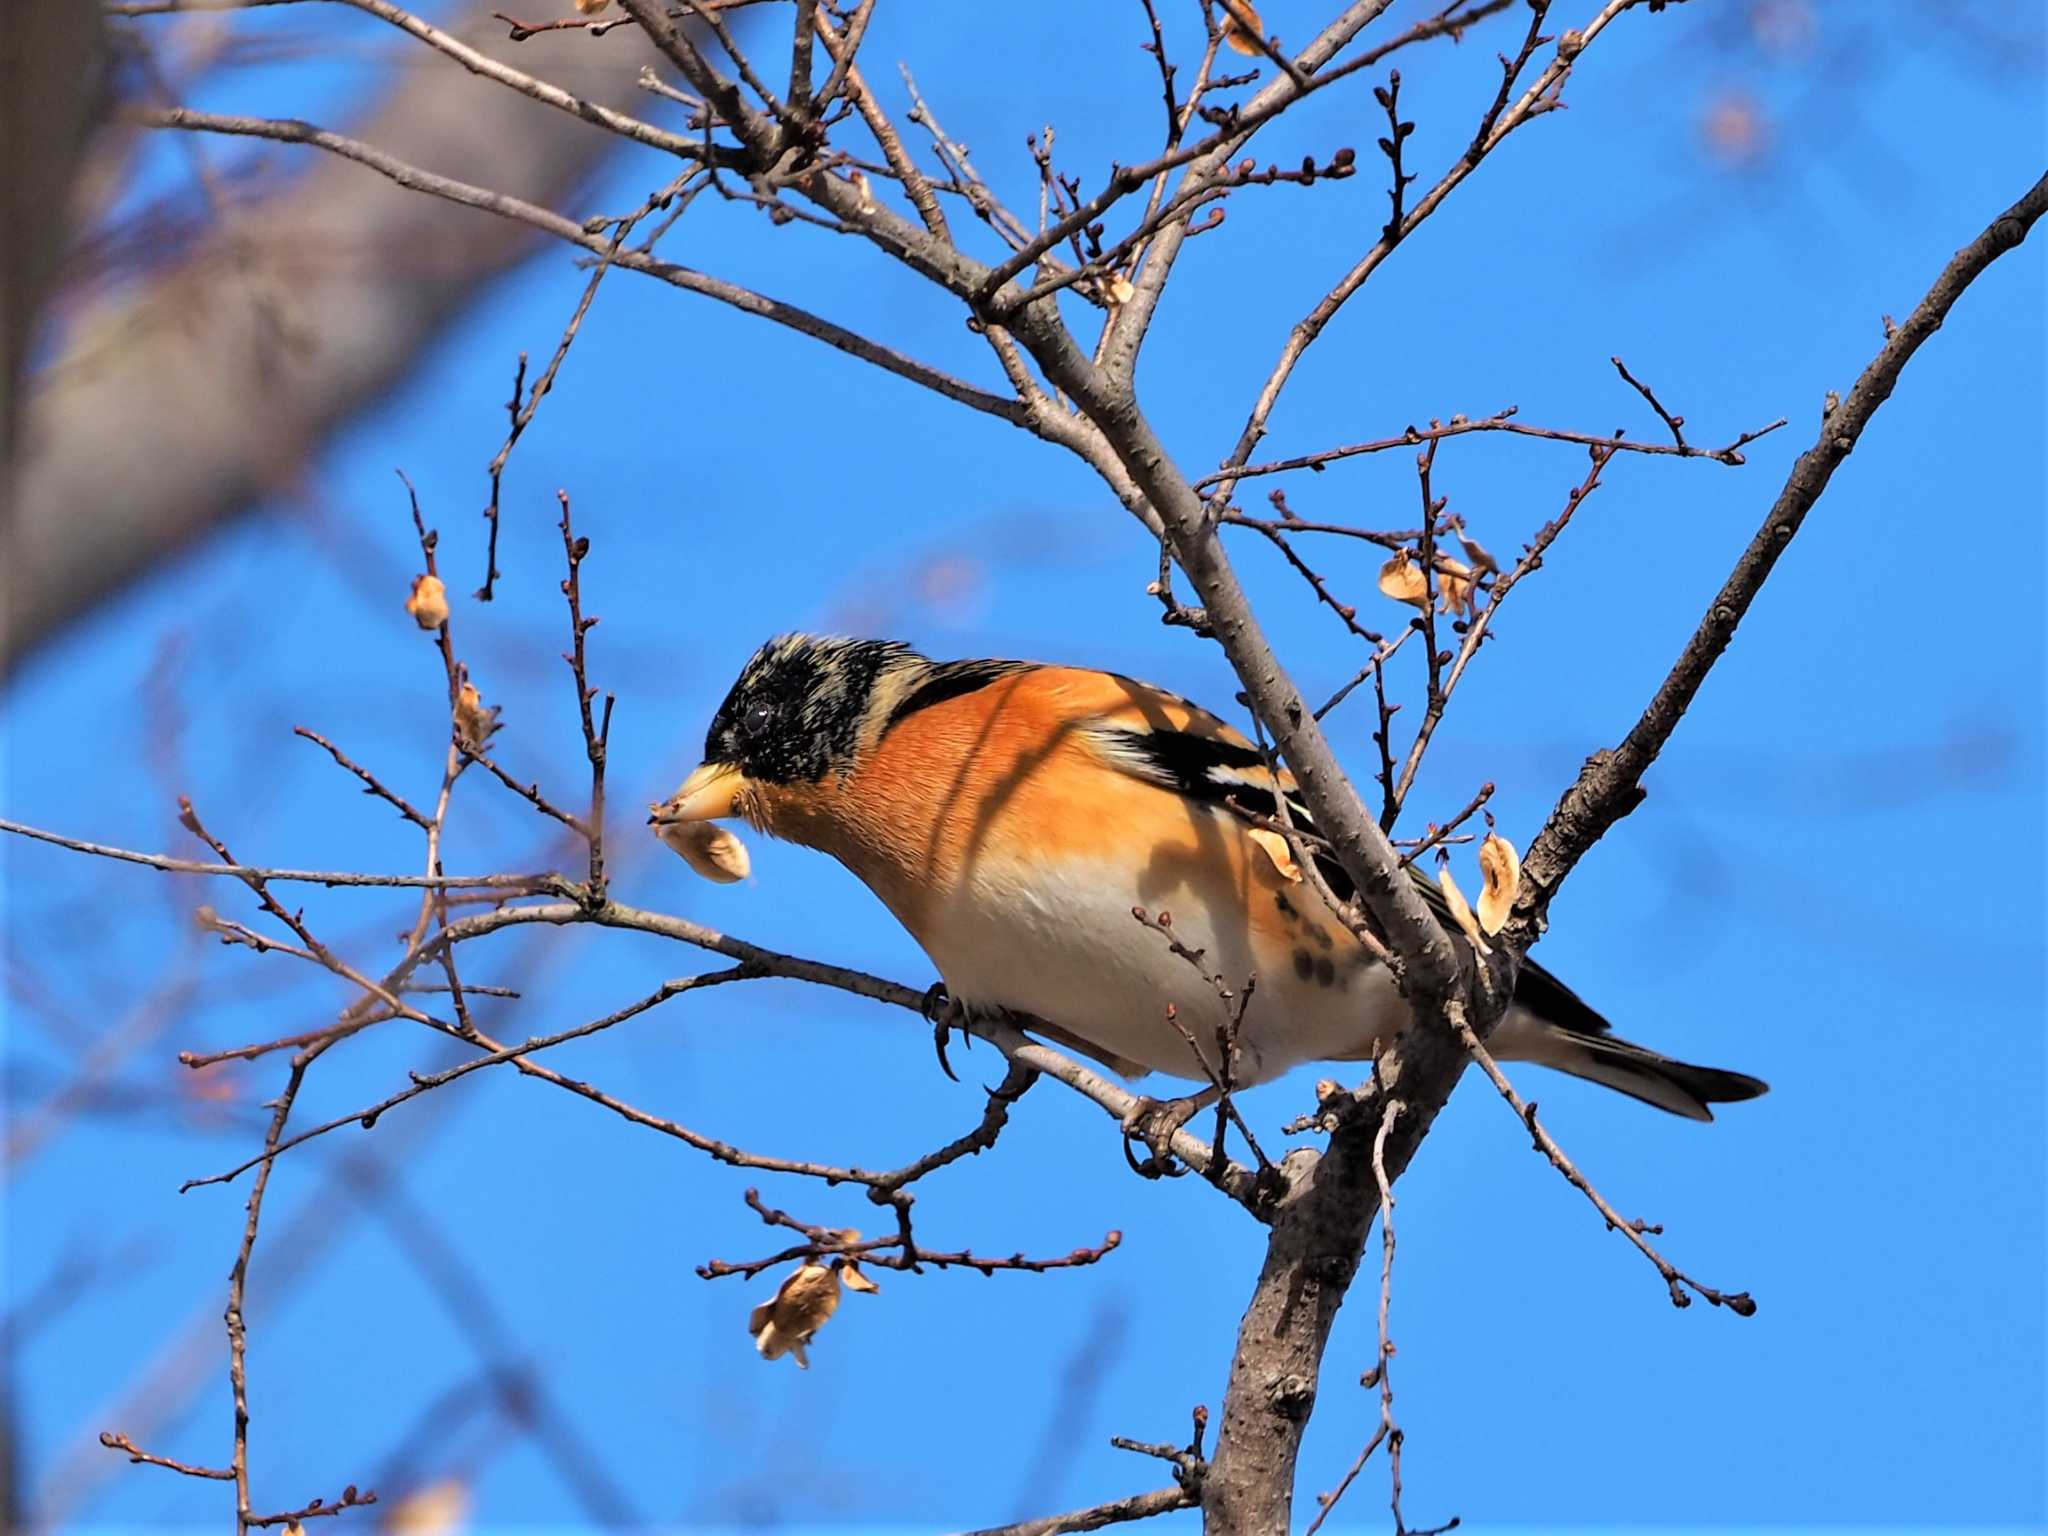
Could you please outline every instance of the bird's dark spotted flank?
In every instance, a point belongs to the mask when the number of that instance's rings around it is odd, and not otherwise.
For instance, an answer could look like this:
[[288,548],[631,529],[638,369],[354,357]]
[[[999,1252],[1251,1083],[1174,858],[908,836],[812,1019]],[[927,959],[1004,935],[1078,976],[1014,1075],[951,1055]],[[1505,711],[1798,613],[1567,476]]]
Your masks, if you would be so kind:
[[[1276,798],[1270,789],[1240,781],[1237,775],[1267,768],[1265,756],[1252,747],[1181,731],[1157,728],[1129,737],[1128,753],[1142,765],[1144,775],[1194,801],[1269,818],[1278,817]],[[1515,1000],[1541,1017],[1582,1035],[1597,1035],[1609,1029],[1607,1021],[1541,965],[1527,960],[1521,970]],[[1319,851],[1314,856],[1315,866],[1339,902],[1351,902],[1355,885],[1338,861]],[[1299,978],[1330,986],[1336,978],[1332,963],[1305,950],[1294,951],[1293,964]],[[1425,903],[1449,926],[1447,905],[1438,885],[1411,866],[1410,875]],[[1290,823],[1306,834],[1315,835],[1316,826],[1304,803],[1290,793],[1287,802]],[[1283,919],[1296,915],[1285,892],[1274,895]],[[1332,946],[1330,936],[1314,924],[1308,930],[1326,949]],[[1386,940],[1369,911],[1359,913],[1376,936]]]

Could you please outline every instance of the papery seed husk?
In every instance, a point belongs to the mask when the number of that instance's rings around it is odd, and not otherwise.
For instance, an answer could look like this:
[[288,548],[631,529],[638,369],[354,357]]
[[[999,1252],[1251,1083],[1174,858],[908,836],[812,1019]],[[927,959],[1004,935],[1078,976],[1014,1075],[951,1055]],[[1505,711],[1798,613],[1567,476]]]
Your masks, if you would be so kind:
[[1519,856],[1513,845],[1496,832],[1490,831],[1479,846],[1478,855],[1485,883],[1476,913],[1482,929],[1489,935],[1498,933],[1509,915],[1519,888]]
[[1466,899],[1446,863],[1438,870],[1438,882],[1452,917],[1482,955],[1490,955],[1491,951],[1485,941],[1485,937]]
[[744,842],[728,828],[715,823],[698,821],[657,821],[653,827],[658,838],[681,857],[699,876],[716,883],[734,883],[746,879],[751,871],[750,854]]

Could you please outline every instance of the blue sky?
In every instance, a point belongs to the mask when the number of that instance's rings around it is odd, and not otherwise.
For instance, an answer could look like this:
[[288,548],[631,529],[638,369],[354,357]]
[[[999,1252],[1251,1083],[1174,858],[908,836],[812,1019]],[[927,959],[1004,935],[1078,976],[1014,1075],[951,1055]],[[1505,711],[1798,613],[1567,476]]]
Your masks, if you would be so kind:
[[[1539,955],[1634,1039],[1769,1079],[1773,1093],[1702,1128],[1530,1068],[1517,1077],[1618,1208],[1665,1223],[1664,1251],[1706,1282],[1755,1294],[1757,1317],[1671,1308],[1655,1275],[1544,1165],[1482,1081],[1461,1087],[1401,1189],[1394,1329],[1408,1518],[1489,1527],[2040,1524],[2044,1410],[2043,553],[2044,291],[2040,236],[1976,284],[1859,444],[1648,782],[1649,798],[1572,877]],[[1218,650],[1158,623],[1146,537],[1085,472],[1042,443],[705,301],[618,273],[508,471],[499,601],[477,606],[482,506],[514,354],[550,350],[584,280],[565,254],[542,251],[310,469],[302,493],[171,563],[35,659],[8,687],[5,815],[131,847],[185,850],[168,797],[183,790],[242,857],[309,867],[412,868],[415,836],[289,729],[319,729],[416,798],[432,794],[443,740],[438,660],[399,607],[417,560],[396,466],[441,530],[461,651],[506,719],[500,760],[572,797],[582,768],[563,646],[554,489],[567,488],[586,535],[593,679],[618,693],[611,776],[619,896],[922,987],[932,968],[863,888],[823,857],[755,840],[750,882],[712,888],[643,836],[632,808],[674,786],[738,663],[770,631],[819,626],[905,637],[937,656],[1014,655],[1115,667],[1226,708],[1235,689]],[[934,1246],[1055,1253],[1125,1233],[1101,1265],[1056,1275],[883,1274],[880,1297],[850,1297],[803,1371],[755,1359],[743,1323],[769,1282],[699,1281],[692,1266],[779,1247],[740,1202],[749,1179],[543,1086],[491,1071],[293,1154],[279,1166],[250,1285],[252,1454],[260,1504],[459,1475],[484,1527],[594,1521],[940,1529],[1084,1504],[1164,1480],[1107,1438],[1171,1439],[1220,1394],[1261,1233],[1204,1187],[1132,1179],[1101,1113],[1050,1085],[1027,1098],[998,1148],[920,1186],[919,1231]],[[1742,467],[1624,458],[1503,615],[1501,638],[1460,691],[1414,803],[1439,818],[1491,778],[1501,830],[1524,846],[1584,755],[1627,729],[1819,419],[1946,260],[2041,171],[2041,22],[1982,8],[2014,46],[1960,24],[1898,45],[1914,5],[1810,11],[1813,36],[1765,45],[1736,6],[1630,13],[1587,55],[1561,112],[1515,136],[1349,307],[1297,375],[1263,451],[1292,454],[1514,403],[1531,423],[1657,435],[1607,359],[1618,353],[1709,443],[1787,415]],[[320,978],[195,937],[193,904],[251,917],[243,894],[7,843],[6,1111],[19,1128],[103,1037],[134,1039],[92,1110],[64,1121],[8,1184],[6,1286],[16,1304],[80,1261],[12,1362],[21,1466],[82,1527],[218,1522],[225,1490],[123,1463],[91,1442],[114,1427],[173,1457],[223,1462],[230,1415],[218,1314],[246,1187],[176,1191],[251,1151],[283,1066],[267,1059],[199,1099],[173,1055],[316,1026],[345,1000]],[[941,1078],[917,1020],[780,980],[707,992],[558,1053],[558,1068],[750,1149],[881,1167],[970,1126],[1000,1065],[984,1047]],[[1184,468],[1221,458],[1280,339],[1385,217],[1375,111],[1363,79],[1259,142],[1268,159],[1356,144],[1363,174],[1339,185],[1249,191],[1187,252],[1149,347],[1140,394]],[[1046,123],[1085,182],[1152,146],[1159,107],[1137,10],[1007,12],[997,59],[979,18],[885,3],[866,54],[888,100],[898,57],[995,186],[1025,205],[1036,185],[1021,139]],[[954,306],[847,241],[700,201],[667,254],[792,299],[993,386],[1000,381]],[[602,1013],[703,961],[643,936],[551,931],[490,940],[468,971],[526,994],[484,1006],[485,1028],[518,1039]],[[1445,446],[1436,483],[1496,553],[1516,550],[1584,472],[1577,449],[1478,437]],[[1406,56],[1402,94],[1425,178],[1457,154],[1490,87],[1500,32]],[[1340,1317],[1304,1454],[1301,1501],[1334,1483],[1376,1421],[1365,1292]],[[1236,552],[1279,651],[1312,695],[1356,668],[1351,643],[1261,545]],[[323,1060],[301,1102],[306,1123],[375,1101],[443,1058],[437,1042],[389,1024]],[[526,868],[571,856],[527,808],[475,774],[456,793],[448,866]],[[1413,467],[1394,453],[1289,485],[1303,515],[1409,526]],[[225,76],[201,104],[275,113],[346,101],[359,60]],[[410,903],[308,888],[307,919],[366,964],[387,959]],[[481,1367],[529,1370],[575,1448],[464,1406]],[[766,1197],[820,1223],[879,1225],[857,1195],[759,1178]],[[649,155],[618,160],[574,214],[631,208],[669,173]],[[1308,1070],[1246,1099],[1263,1128],[1308,1107]],[[1384,1468],[1372,1467],[1343,1506],[1358,1529],[1384,1521]],[[1374,561],[1334,550],[1328,574],[1369,605]],[[192,1389],[124,1398],[184,1348]],[[1369,712],[1338,716],[1338,749],[1365,767]],[[1312,9],[1273,0],[1270,29],[1305,36]]]

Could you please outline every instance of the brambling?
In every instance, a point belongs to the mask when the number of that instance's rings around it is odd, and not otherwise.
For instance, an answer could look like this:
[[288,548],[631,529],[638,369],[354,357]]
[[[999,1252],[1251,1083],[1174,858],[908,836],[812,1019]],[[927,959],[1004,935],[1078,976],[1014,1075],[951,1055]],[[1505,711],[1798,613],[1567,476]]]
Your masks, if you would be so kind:
[[[1171,932],[1218,977],[1257,981],[1236,1032],[1235,1086],[1253,1086],[1308,1061],[1368,1060],[1405,1025],[1408,1010],[1389,973],[1302,878],[1281,840],[1239,812],[1272,819],[1283,795],[1292,825],[1314,835],[1291,776],[1225,722],[1172,693],[1113,673],[1008,660],[932,661],[902,643],[797,635],[773,638],[746,665],[710,724],[703,761],[653,819],[678,824],[739,815],[761,831],[835,856],[878,896],[933,960],[957,1006],[1027,1015],[1024,1026],[1132,1078],[1152,1071],[1198,1081],[1216,1076],[1214,1045],[1234,1006],[1132,910],[1171,913]],[[1753,1098],[1767,1089],[1756,1077],[1680,1062],[1611,1035],[1607,1021],[1540,965],[1524,962],[1513,1002],[1488,1042],[1496,1057],[1551,1066],[1693,1120],[1711,1120],[1709,1104]],[[1334,895],[1348,901],[1353,885],[1336,863],[1316,859]],[[1441,908],[1441,892],[1417,873],[1418,886]]]

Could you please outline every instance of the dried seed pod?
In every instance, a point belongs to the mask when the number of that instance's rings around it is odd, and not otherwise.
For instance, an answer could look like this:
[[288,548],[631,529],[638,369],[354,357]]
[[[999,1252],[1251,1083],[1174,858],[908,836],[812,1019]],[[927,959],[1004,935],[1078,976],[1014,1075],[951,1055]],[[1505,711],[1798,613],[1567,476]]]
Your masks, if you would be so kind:
[[480,692],[472,682],[465,678],[460,685],[454,713],[454,722],[459,738],[473,749],[480,749],[498,728],[499,708],[484,706]]
[[1298,883],[1304,878],[1286,838],[1277,832],[1266,828],[1254,828],[1247,833],[1248,839],[1264,853],[1280,876],[1289,883]]
[[470,1491],[464,1482],[456,1478],[449,1478],[429,1484],[407,1495],[391,1507],[382,1524],[384,1530],[392,1536],[451,1536],[466,1524],[471,1502]]
[[808,1368],[806,1345],[836,1310],[840,1300],[841,1280],[838,1271],[814,1260],[806,1262],[781,1283],[773,1299],[752,1309],[747,1327],[762,1358],[772,1360],[789,1353],[801,1368]]
[[1499,933],[1512,907],[1519,887],[1519,856],[1513,844],[1490,830],[1479,846],[1478,855],[1485,885],[1476,911],[1480,925],[1488,935]]
[[1263,34],[1263,25],[1257,10],[1246,0],[1219,0],[1224,14],[1222,39],[1226,45],[1239,54],[1250,56],[1261,53],[1258,40]]
[[1423,572],[1415,562],[1409,549],[1399,549],[1382,567],[1378,579],[1379,590],[1392,599],[1419,607],[1428,606],[1428,583]]
[[701,821],[661,821],[662,805],[653,806],[655,835],[666,845],[683,858],[699,876],[717,883],[734,883],[745,879],[751,872],[750,854],[741,839],[729,829],[716,823]]
[[1478,922],[1446,863],[1438,869],[1438,883],[1452,917],[1482,955],[1490,955],[1491,951]]
[[834,1267],[847,1290],[868,1294],[878,1294],[880,1287],[859,1268],[857,1261],[850,1257],[834,1260]]
[[1457,613],[1469,618],[1474,612],[1474,591],[1471,568],[1448,556],[1437,555],[1439,611],[1445,613]]
[[422,630],[433,630],[446,623],[451,613],[444,583],[434,574],[422,574],[415,577],[404,607]]

